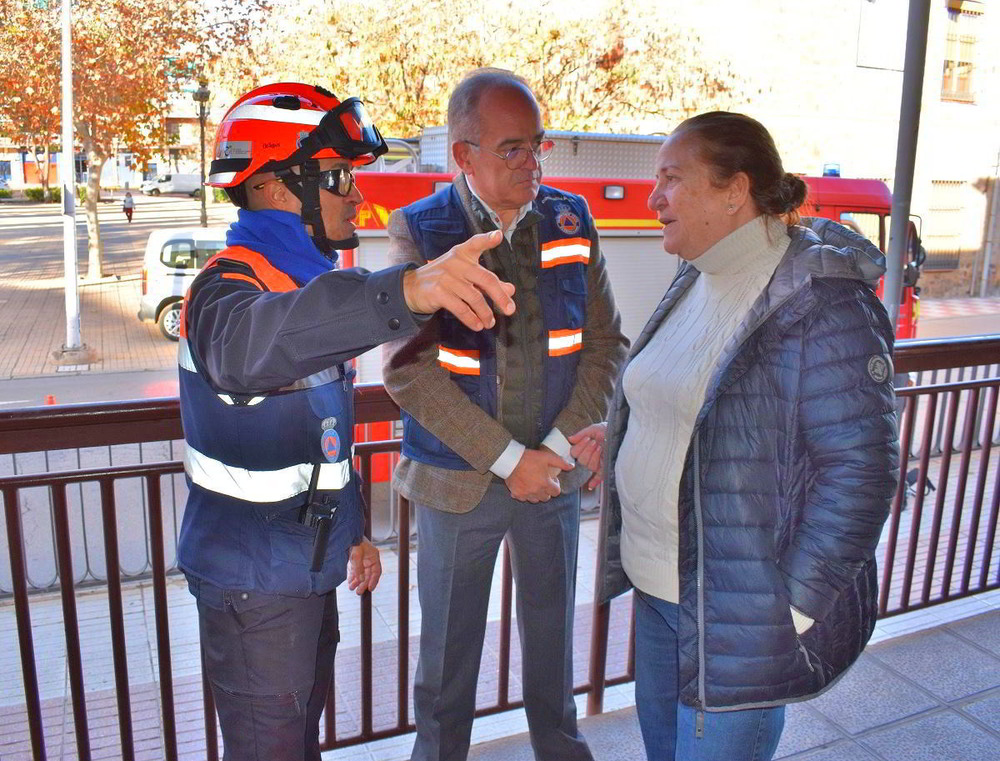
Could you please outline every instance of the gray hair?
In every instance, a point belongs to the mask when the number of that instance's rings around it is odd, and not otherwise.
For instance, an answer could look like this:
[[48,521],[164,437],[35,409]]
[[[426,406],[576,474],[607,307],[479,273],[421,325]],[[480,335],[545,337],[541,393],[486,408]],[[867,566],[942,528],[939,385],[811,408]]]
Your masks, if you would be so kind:
[[490,90],[508,88],[520,90],[533,98],[533,94],[526,80],[510,71],[496,68],[484,67],[473,71],[466,75],[454,89],[449,99],[448,108],[448,125],[451,141],[455,142],[463,140],[478,141],[480,136],[480,126],[478,108],[481,98]]

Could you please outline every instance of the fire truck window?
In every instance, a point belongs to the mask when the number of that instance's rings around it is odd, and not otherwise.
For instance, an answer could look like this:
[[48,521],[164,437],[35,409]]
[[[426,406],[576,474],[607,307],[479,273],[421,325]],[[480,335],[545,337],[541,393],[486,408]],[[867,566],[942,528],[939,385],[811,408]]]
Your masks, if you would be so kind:
[[840,216],[840,222],[865,237],[877,247],[880,246],[880,215],[872,213],[844,212]]

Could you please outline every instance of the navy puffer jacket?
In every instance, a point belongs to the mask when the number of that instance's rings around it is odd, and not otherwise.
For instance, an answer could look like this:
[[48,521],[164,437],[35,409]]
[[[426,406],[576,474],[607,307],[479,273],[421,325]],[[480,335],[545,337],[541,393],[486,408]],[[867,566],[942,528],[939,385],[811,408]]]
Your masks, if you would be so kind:
[[[805,220],[809,225],[788,228],[792,241],[770,282],[746,316],[714,369],[687,453],[679,489],[680,577],[679,651],[681,702],[705,710],[730,710],[781,704],[811,697],[828,688],[859,655],[874,630],[877,602],[875,551],[897,482],[898,448],[891,361],[893,338],[888,318],[873,289],[884,269],[884,257],[866,239],[828,220]],[[602,529],[602,600],[629,589],[620,558],[621,509],[614,481],[615,460],[628,423],[629,410],[619,380],[609,417]],[[631,352],[635,357],[699,273],[685,262]],[[800,637],[794,630],[789,605],[817,621]]]

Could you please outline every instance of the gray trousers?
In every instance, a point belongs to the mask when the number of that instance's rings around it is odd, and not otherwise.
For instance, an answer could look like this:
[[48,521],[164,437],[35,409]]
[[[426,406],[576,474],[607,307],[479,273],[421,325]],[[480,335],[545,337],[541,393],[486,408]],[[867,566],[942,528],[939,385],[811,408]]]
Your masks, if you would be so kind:
[[503,482],[493,482],[479,505],[467,514],[453,514],[416,504],[419,546],[417,569],[422,620],[419,657],[414,686],[414,712],[417,734],[411,761],[465,761],[469,749],[490,590],[498,550],[505,535],[509,541],[516,589],[517,619],[521,643],[523,696],[535,758],[541,761],[592,761],[592,755],[577,728],[575,703],[573,699],[572,636],[577,551],[579,531],[579,492],[561,496],[539,505],[514,500]]

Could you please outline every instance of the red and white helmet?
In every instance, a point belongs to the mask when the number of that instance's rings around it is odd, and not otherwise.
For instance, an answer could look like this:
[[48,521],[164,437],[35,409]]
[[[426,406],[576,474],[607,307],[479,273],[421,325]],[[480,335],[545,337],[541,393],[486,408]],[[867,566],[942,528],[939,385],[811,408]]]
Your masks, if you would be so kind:
[[310,159],[335,158],[347,159],[355,166],[368,164],[387,151],[386,143],[368,115],[360,99],[350,98],[342,102],[324,88],[300,83],[276,83],[257,88],[241,97],[224,116],[217,130],[214,153],[206,185],[227,188],[238,186],[249,177],[261,171],[273,171],[301,164]]

